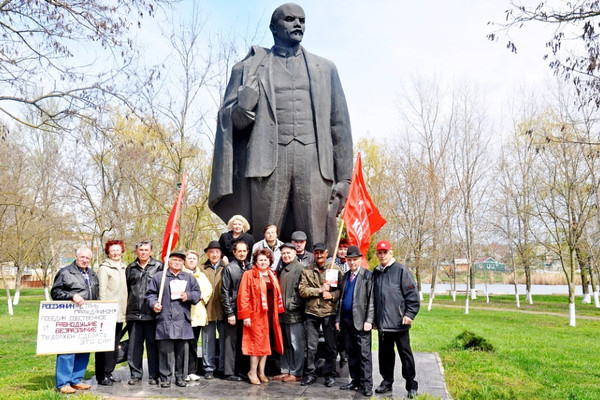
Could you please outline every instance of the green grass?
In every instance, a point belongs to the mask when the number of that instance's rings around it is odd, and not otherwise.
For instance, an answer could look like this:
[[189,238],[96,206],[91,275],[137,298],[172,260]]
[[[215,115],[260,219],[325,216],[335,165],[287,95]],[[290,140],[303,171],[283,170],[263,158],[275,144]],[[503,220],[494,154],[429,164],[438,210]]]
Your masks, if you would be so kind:
[[[54,390],[55,381],[54,374],[56,356],[50,355],[36,356],[37,322],[40,301],[44,300],[43,290],[22,290],[19,305],[13,307],[14,316],[8,315],[8,310],[5,291],[0,299],[0,399],[41,400],[64,399],[64,396]],[[75,396],[79,399],[95,399],[99,397],[86,393]],[[88,367],[87,377],[93,376],[93,368]],[[93,354],[90,358],[90,365],[93,365]]]
[[[412,346],[415,351],[438,352],[443,362],[447,386],[454,399],[600,399],[600,367],[598,362],[600,351],[600,320],[577,319],[577,327],[568,327],[566,298],[562,296],[535,296],[533,306],[525,305],[522,298],[522,307],[537,312],[560,312],[566,316],[515,312],[513,296],[493,296],[488,306],[483,297],[471,302],[472,307],[506,308],[506,311],[471,309],[467,316],[463,309],[439,305],[452,303],[448,296],[436,296],[432,311],[428,313],[426,299],[411,331]],[[0,399],[60,399],[65,398],[54,391],[54,378],[55,356],[35,356],[38,304],[44,298],[41,290],[29,290],[22,293],[20,304],[14,308],[14,316],[8,316],[5,296],[0,297]],[[457,336],[467,329],[487,340],[494,348],[493,353],[453,349]],[[592,306],[577,304],[578,315],[600,316],[600,312]],[[87,377],[93,374],[93,357],[91,357]],[[94,395],[84,394],[77,398],[94,399]],[[465,305],[463,295],[457,305]],[[421,398],[430,399],[430,395]]]
[[[481,307],[498,309],[499,308],[516,311],[520,310],[525,311],[557,313],[568,315],[568,297],[565,295],[533,295],[533,305],[527,303],[524,295],[520,295],[520,308],[516,309],[516,301],[514,295],[489,295],[490,300],[487,304],[485,296],[480,294],[475,300],[470,300],[470,307]],[[456,295],[456,302],[453,302],[451,296],[447,295],[436,295],[434,300],[433,307],[437,305],[443,305],[458,306],[464,309],[465,301],[465,294]],[[576,314],[579,316],[590,316],[600,318],[600,309],[595,308],[593,304],[581,304],[580,296],[575,302]],[[422,304],[422,308],[427,306],[429,298],[425,295],[425,299]]]
[[[579,319],[575,328],[567,326],[568,318],[542,314],[528,314],[504,311],[472,310],[466,316],[463,309],[458,309],[434,306],[430,313],[423,306],[410,333],[414,351],[433,351],[439,353],[443,363],[447,385],[454,399],[600,399],[600,370],[598,366],[598,355],[600,351],[600,342],[597,338],[600,326],[600,321]],[[491,343],[495,349],[493,353],[486,352],[453,350],[451,346],[457,336],[465,330],[469,330],[481,336]]]

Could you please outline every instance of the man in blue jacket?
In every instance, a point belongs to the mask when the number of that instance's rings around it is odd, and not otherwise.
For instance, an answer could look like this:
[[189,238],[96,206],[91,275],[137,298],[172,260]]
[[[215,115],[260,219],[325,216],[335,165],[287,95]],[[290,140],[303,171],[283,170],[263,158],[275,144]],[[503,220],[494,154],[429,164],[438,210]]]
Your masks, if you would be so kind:
[[383,380],[376,389],[376,393],[385,393],[391,391],[394,380],[394,374],[395,360],[394,345],[396,345],[402,364],[402,375],[405,380],[409,398],[415,398],[419,386],[416,380],[415,364],[413,354],[410,346],[409,329],[420,308],[419,294],[414,280],[407,267],[397,262],[394,258],[391,244],[386,241],[379,241],[376,247],[376,255],[380,262],[373,272],[374,278],[375,312],[375,325],[379,332],[379,367]]
[[340,284],[341,300],[336,319],[336,329],[341,330],[348,355],[349,371],[352,381],[339,388],[343,390],[356,390],[367,397],[371,397],[373,393],[371,342],[372,338],[371,330],[374,319],[374,301],[372,272],[360,266],[362,255],[358,246],[349,246],[346,257],[349,269],[344,275]]
[[187,342],[194,338],[193,330],[191,324],[191,305],[199,303],[201,296],[200,289],[196,279],[192,274],[182,273],[185,258],[185,254],[178,252],[172,252],[169,257],[168,268],[165,275],[164,290],[161,300],[159,296],[162,274],[156,274],[150,282],[146,296],[146,302],[157,314],[156,340],[158,344],[159,354],[159,368],[160,386],[164,388],[170,387],[173,368],[173,359],[175,359],[175,371],[176,385],[182,387],[187,386],[184,377],[184,360],[187,349]]

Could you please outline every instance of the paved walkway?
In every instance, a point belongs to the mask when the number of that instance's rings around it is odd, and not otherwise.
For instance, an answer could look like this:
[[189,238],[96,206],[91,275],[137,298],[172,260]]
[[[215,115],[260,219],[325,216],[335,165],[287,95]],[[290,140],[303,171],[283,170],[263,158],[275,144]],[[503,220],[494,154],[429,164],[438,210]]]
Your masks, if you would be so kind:
[[[128,367],[121,367],[114,374],[123,380],[111,386],[100,386],[96,384],[95,378],[90,382],[93,386],[92,390],[95,394],[102,395],[109,399],[137,399],[160,398],[195,399],[245,399],[249,400],[262,399],[304,399],[308,400],[325,399],[365,399],[363,395],[353,391],[341,391],[338,386],[349,382],[347,366],[340,371],[341,378],[336,378],[336,383],[334,387],[328,388],[323,385],[323,378],[319,378],[315,384],[308,386],[301,386],[299,382],[293,383],[286,383],[273,381],[259,385],[251,385],[247,382],[231,382],[219,379],[208,380],[202,379],[196,382],[190,382],[186,388],[177,387],[174,383],[167,389],[148,385],[146,376],[141,385],[130,386],[126,383],[129,376]],[[417,370],[416,378],[419,384],[419,394],[426,393],[441,399],[451,399],[448,393],[444,379],[442,365],[436,353],[414,353]],[[400,399],[406,396],[405,383],[401,376],[401,364],[397,355],[396,362],[395,382],[393,386],[393,391],[382,395],[374,394],[374,398],[392,397]],[[374,382],[374,389],[382,381],[379,373],[377,352],[373,352]]]

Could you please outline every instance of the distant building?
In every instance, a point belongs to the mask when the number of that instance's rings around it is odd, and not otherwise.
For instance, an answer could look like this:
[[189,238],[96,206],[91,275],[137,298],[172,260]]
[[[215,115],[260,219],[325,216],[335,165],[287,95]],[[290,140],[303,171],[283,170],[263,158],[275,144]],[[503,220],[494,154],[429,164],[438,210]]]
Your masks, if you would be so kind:
[[474,266],[475,270],[489,271],[502,272],[508,272],[507,268],[505,263],[501,263],[497,261],[491,257],[486,258],[480,258],[475,261]]

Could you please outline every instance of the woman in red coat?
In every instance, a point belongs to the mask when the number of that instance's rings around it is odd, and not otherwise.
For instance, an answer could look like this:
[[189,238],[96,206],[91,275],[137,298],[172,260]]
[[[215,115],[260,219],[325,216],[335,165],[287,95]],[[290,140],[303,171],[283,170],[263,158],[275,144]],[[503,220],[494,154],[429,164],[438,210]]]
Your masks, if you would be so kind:
[[242,354],[250,356],[250,370],[247,375],[253,385],[262,382],[268,382],[265,372],[266,357],[271,354],[271,338],[273,338],[273,347],[279,354],[283,354],[283,346],[282,335],[279,320],[279,313],[284,313],[280,287],[276,275],[270,268],[273,259],[272,252],[268,249],[258,249],[252,256],[254,263],[252,269],[245,272],[242,277],[237,298],[238,308],[238,318],[243,321]]

